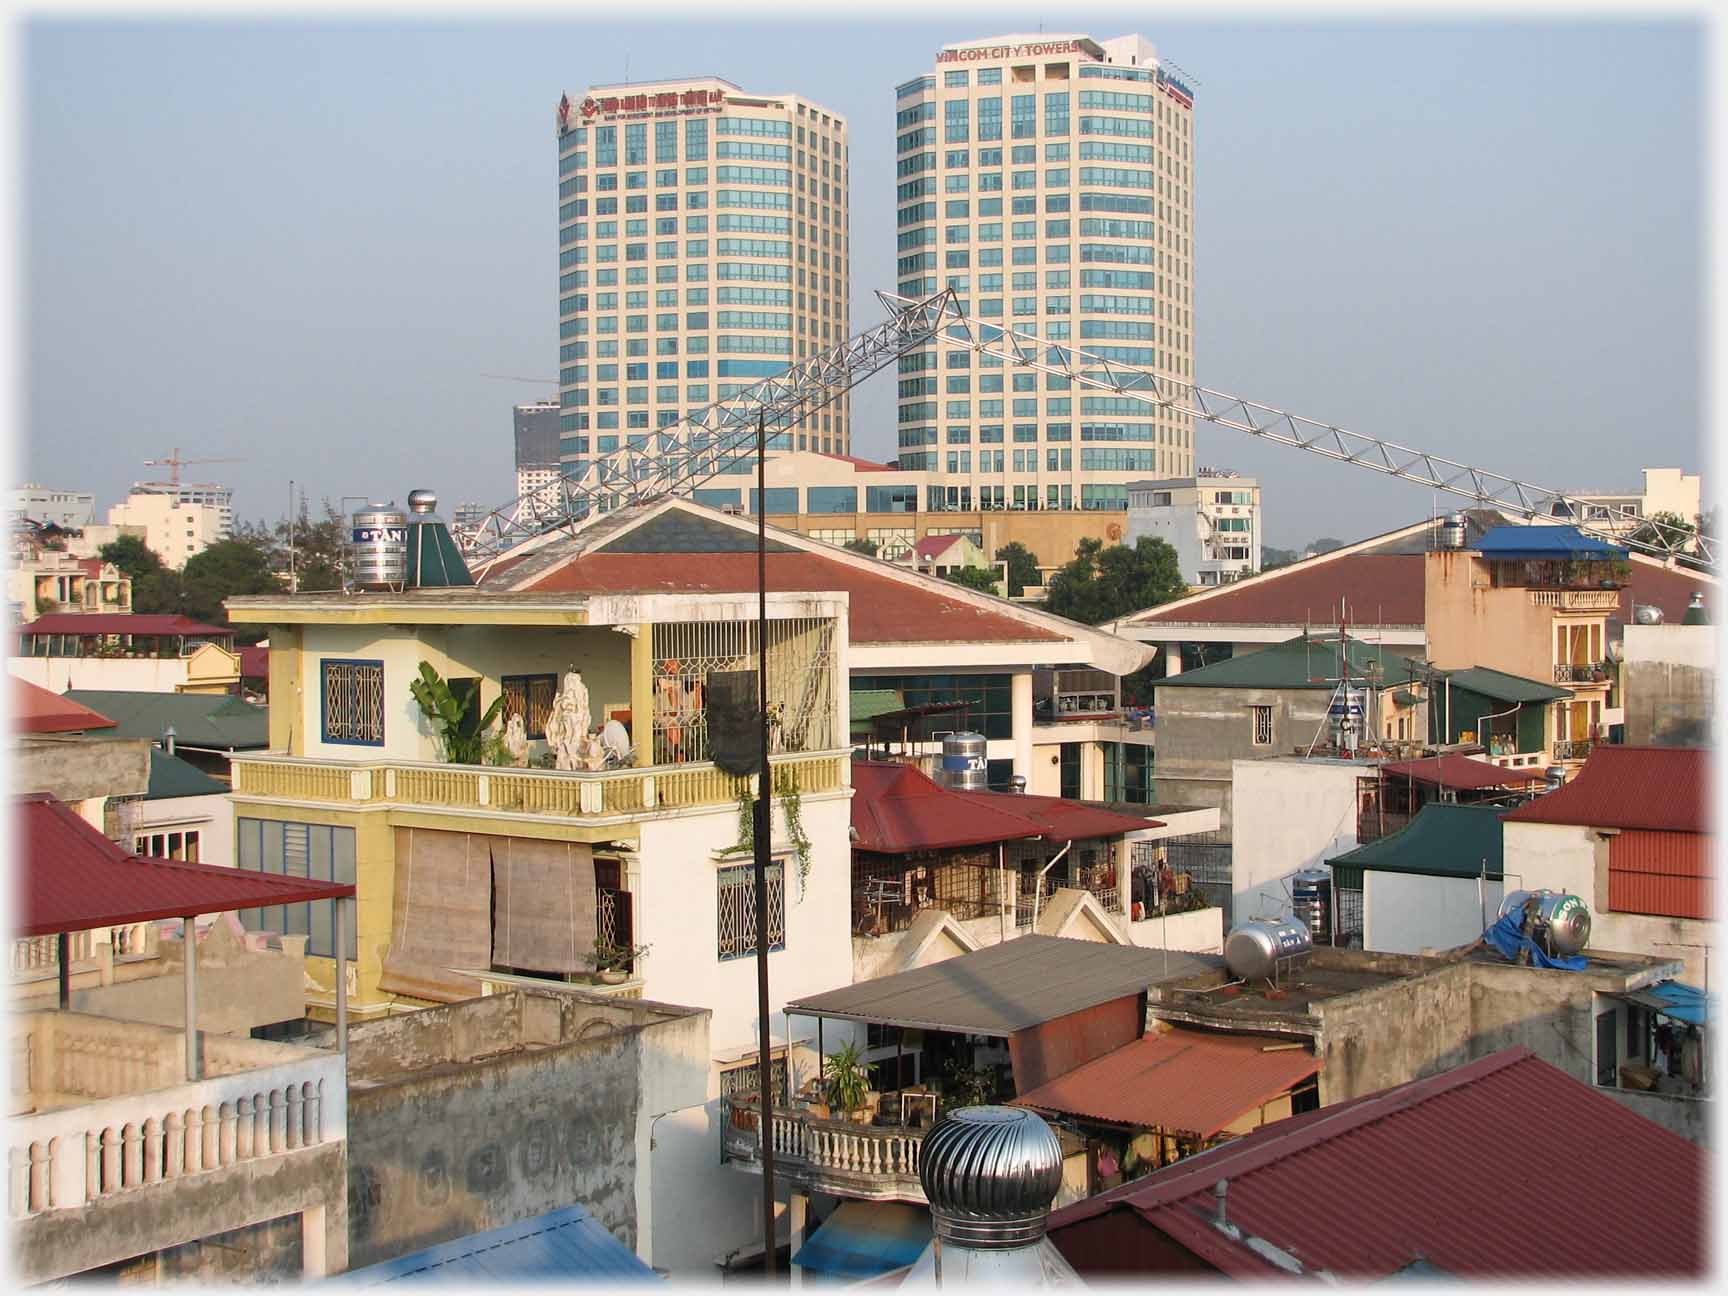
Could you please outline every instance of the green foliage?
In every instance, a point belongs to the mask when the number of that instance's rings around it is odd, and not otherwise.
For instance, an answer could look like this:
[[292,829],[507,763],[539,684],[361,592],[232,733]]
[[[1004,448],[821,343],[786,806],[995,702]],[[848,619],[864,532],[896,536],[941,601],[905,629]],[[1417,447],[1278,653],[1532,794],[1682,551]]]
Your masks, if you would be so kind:
[[112,564],[122,573],[134,581],[162,570],[163,564],[158,555],[146,545],[140,537],[124,535],[111,542],[100,547],[97,554],[103,562]]
[[1295,550],[1262,546],[1260,571],[1269,571],[1288,566],[1300,560],[1301,554]]
[[183,603],[180,574],[165,567],[159,556],[137,536],[122,536],[100,548],[97,554],[103,562],[110,563],[132,581],[132,608],[137,613],[177,613],[183,611]]
[[996,571],[986,568],[965,566],[956,569],[944,575],[943,579],[974,591],[990,594],[998,594],[998,579]]
[[181,612],[197,620],[218,625],[228,625],[225,602],[229,597],[278,592],[281,587],[274,575],[267,539],[255,532],[244,531],[229,539],[219,541],[189,558],[179,574]]
[[410,682],[411,693],[423,713],[436,729],[448,763],[471,765],[484,764],[487,748],[486,732],[496,719],[504,700],[501,694],[475,723],[471,717],[478,700],[475,696],[458,697],[450,687],[426,661],[419,662],[419,678]]
[[960,1107],[992,1104],[996,1097],[998,1086],[996,1073],[992,1069],[969,1067],[957,1058],[950,1058],[945,1068],[943,1089],[947,1107]]
[[593,950],[586,960],[596,972],[617,971],[627,971],[635,960],[646,955],[651,947],[646,944],[636,946],[620,945],[604,940],[597,940]]
[[291,532],[287,520],[276,523],[272,537],[279,569],[286,572],[289,565],[289,542],[292,538],[294,581],[295,589],[305,592],[341,590],[348,531],[343,515],[325,498],[319,520],[313,521],[303,500]]
[[1631,538],[1639,543],[1660,545],[1668,547],[1690,547],[1698,528],[1695,524],[1670,511],[1658,510],[1648,515],[1644,521],[1632,534]]
[[872,557],[878,556],[879,546],[877,542],[869,539],[860,537],[845,542],[843,547]]
[[1018,540],[996,549],[994,556],[995,561],[1007,563],[1008,597],[1020,597],[1028,586],[1036,587],[1042,583],[1037,556]]
[[1163,540],[1142,535],[1133,548],[1118,544],[1107,548],[1096,537],[1082,540],[1072,560],[1050,580],[1047,606],[1051,612],[1092,625],[1173,600],[1187,593],[1175,550]]
[[1343,547],[1343,541],[1330,537],[1324,537],[1312,541],[1307,547],[1305,552],[1309,555],[1318,555],[1330,552]]
[[802,903],[811,867],[811,843],[802,823],[801,810],[801,792],[795,769],[787,766],[780,769],[774,779],[774,790],[780,798],[782,811],[788,837],[792,842],[799,886],[798,902]]
[[823,1058],[823,1092],[832,1112],[837,1115],[856,1111],[864,1106],[869,1088],[868,1075],[859,1051],[854,1043],[847,1042],[834,1052]]

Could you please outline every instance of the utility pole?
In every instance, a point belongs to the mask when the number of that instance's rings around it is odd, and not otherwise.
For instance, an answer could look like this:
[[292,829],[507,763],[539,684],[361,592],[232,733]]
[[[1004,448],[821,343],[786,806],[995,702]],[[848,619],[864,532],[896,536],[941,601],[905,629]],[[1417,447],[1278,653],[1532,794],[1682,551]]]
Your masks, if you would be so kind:
[[[768,953],[770,944],[767,874],[772,845],[772,827],[767,655],[766,556],[765,415],[759,412],[757,435],[757,557],[758,579],[757,657],[760,763],[753,821],[755,922],[759,1029],[758,1083],[760,1148],[763,1171],[763,1276],[772,1281],[776,1266],[774,1164],[772,1129],[772,1082]],[[786,1064],[790,1065],[790,1045]]]
[[289,593],[297,593],[295,539],[295,513],[294,504],[295,500],[294,479],[288,479],[288,536],[289,558]]

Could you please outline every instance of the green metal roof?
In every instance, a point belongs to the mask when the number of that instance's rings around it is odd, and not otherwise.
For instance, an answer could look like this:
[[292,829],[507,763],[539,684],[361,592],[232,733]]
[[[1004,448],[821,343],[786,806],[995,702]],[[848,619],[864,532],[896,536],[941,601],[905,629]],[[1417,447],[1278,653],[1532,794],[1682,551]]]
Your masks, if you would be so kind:
[[868,721],[878,716],[903,709],[904,705],[900,692],[892,689],[853,690],[849,695],[849,710],[850,722],[854,725]]
[[177,743],[188,747],[227,750],[263,749],[269,745],[268,709],[228,695],[105,690],[68,690],[65,696],[116,721],[115,728],[102,731],[102,737],[160,740],[169,724],[175,728]]
[[[1341,673],[1341,649],[1337,641],[1299,636],[1289,641],[1155,681],[1157,688],[1195,687],[1333,690]],[[1408,681],[1416,676],[1408,656],[1354,639],[1348,642],[1349,670],[1354,680],[1364,682],[1370,663],[1377,663],[1382,673],[1377,683],[1381,687]]]
[[1574,696],[1570,689],[1478,666],[1444,673],[1456,688],[1464,688],[1486,697],[1509,702],[1543,702],[1560,700]]
[[433,517],[414,514],[409,523],[406,584],[410,588],[468,587],[476,584],[445,523]]
[[1503,876],[1503,842],[1501,819],[1507,807],[1429,802],[1408,826],[1396,833],[1325,861],[1336,870],[1368,870],[1447,877],[1479,877],[1485,860],[1489,880],[1500,880]]
[[171,756],[157,746],[150,749],[150,763],[148,789],[144,799],[149,800],[208,795],[223,795],[231,790],[228,785],[208,775],[177,756]]

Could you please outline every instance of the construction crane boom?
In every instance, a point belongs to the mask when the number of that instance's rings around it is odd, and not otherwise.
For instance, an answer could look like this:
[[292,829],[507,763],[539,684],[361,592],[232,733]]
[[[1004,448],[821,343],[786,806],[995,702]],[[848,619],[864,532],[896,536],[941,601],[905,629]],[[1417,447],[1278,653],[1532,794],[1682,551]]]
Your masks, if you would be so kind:
[[179,482],[179,469],[183,466],[199,464],[243,462],[243,457],[226,457],[182,458],[179,454],[179,447],[174,447],[171,452],[170,456],[159,459],[149,459],[142,461],[145,466],[168,466],[170,470],[170,484],[178,486]]
[[[1714,541],[1698,532],[1651,521],[1631,509],[1601,505],[1537,485],[1196,384],[1161,377],[1148,369],[1127,365],[1017,329],[976,323],[960,311],[956,319],[944,326],[937,340],[946,347],[983,353],[1066,378],[1079,385],[1139,399],[1209,423],[1444,492],[1517,518],[1554,520],[1554,505],[1564,505],[1568,520],[1581,531],[1668,561],[1682,556],[1714,570]],[[910,299],[879,290],[877,297],[892,311]],[[1636,529],[1636,536],[1617,529],[1614,524]]]

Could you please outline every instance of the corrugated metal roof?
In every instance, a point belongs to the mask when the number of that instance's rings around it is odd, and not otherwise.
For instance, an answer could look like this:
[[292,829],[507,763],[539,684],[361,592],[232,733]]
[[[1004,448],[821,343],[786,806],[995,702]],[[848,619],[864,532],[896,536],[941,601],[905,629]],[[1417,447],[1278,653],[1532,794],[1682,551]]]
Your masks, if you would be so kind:
[[366,1286],[402,1280],[423,1280],[485,1285],[540,1281],[623,1283],[658,1283],[659,1276],[579,1205],[442,1243],[401,1257],[337,1275],[335,1282]]
[[[1542,702],[1560,700],[1573,696],[1573,690],[1484,667],[1475,666],[1469,668],[1445,672],[1445,679],[1449,679],[1454,687],[1465,688],[1489,698],[1514,702]],[[1443,689],[1445,685],[1443,678],[1436,686]]]
[[[1263,1278],[1281,1273],[1269,1261],[1214,1228],[1214,1185],[1227,1180],[1226,1213],[1232,1226],[1291,1255],[1310,1273],[1319,1270],[1350,1281],[1395,1275],[1419,1257],[1452,1276],[1483,1278],[1655,1278],[1702,1274],[1705,1262],[1707,1193],[1704,1150],[1516,1047],[1442,1074],[1279,1122],[1051,1215],[1050,1236],[1061,1250],[1066,1227],[1111,1211],[1127,1211],[1232,1277]],[[1085,1256],[1069,1254],[1085,1276]]]
[[806,997],[787,1005],[787,1011],[835,1018],[1000,1037],[1163,983],[1188,978],[1222,966],[1222,958],[1029,934],[928,966]]
[[[1300,635],[1286,642],[1155,681],[1159,688],[1202,687],[1334,690],[1343,658],[1338,641]],[[1372,662],[1382,671],[1377,686],[1389,686],[1419,677],[1407,656],[1352,638],[1347,647],[1351,674],[1360,685]]]
[[932,1233],[930,1214],[927,1208],[894,1202],[842,1201],[790,1259],[804,1270],[821,1273],[830,1278],[856,1280],[870,1278],[914,1264],[929,1243]]
[[1550,823],[1700,833],[1708,832],[1707,813],[1709,762],[1705,749],[1597,744],[1576,776],[1557,790],[1534,799],[1507,815],[1507,823]]
[[1453,752],[1411,760],[1387,763],[1380,767],[1382,774],[1390,778],[1403,779],[1436,786],[1468,790],[1479,790],[1491,788],[1521,788],[1544,780],[1540,772],[1529,769],[1509,769]]
[[247,703],[231,695],[108,690],[69,690],[65,696],[114,718],[115,728],[106,736],[160,740],[169,724],[174,727],[177,743],[186,747],[225,750],[259,749],[269,746],[268,708]]
[[1239,1117],[1283,1093],[1319,1070],[1320,1060],[1307,1051],[1259,1037],[1178,1029],[1148,1036],[1110,1052],[1016,1098],[1013,1104],[1140,1128],[1157,1128],[1191,1137],[1210,1138]]
[[355,895],[354,885],[325,883],[233,868],[141,857],[125,851],[61,803],[41,792],[13,798],[13,823],[22,836],[21,874],[14,924],[17,936],[33,936],[77,931],[200,913],[220,912]]
[[1710,839],[1703,833],[1625,829],[1613,836],[1609,844],[1609,909],[1616,912],[1707,920],[1714,916],[1710,901],[1711,882]]
[[157,800],[191,796],[224,795],[231,791],[229,785],[215,779],[177,756],[171,756],[160,748],[153,746],[149,749],[149,781],[144,800]]
[[1402,830],[1325,861],[1329,866],[1444,877],[1479,877],[1485,872],[1490,881],[1503,878],[1503,807],[1449,804],[1435,802],[1424,805],[1414,819]]
[[79,636],[109,635],[233,637],[233,629],[209,625],[178,614],[92,613],[49,613],[19,627],[19,634],[53,634]]
[[26,733],[66,733],[115,728],[116,721],[66,696],[58,694],[13,676],[11,680],[13,726],[16,731]]

